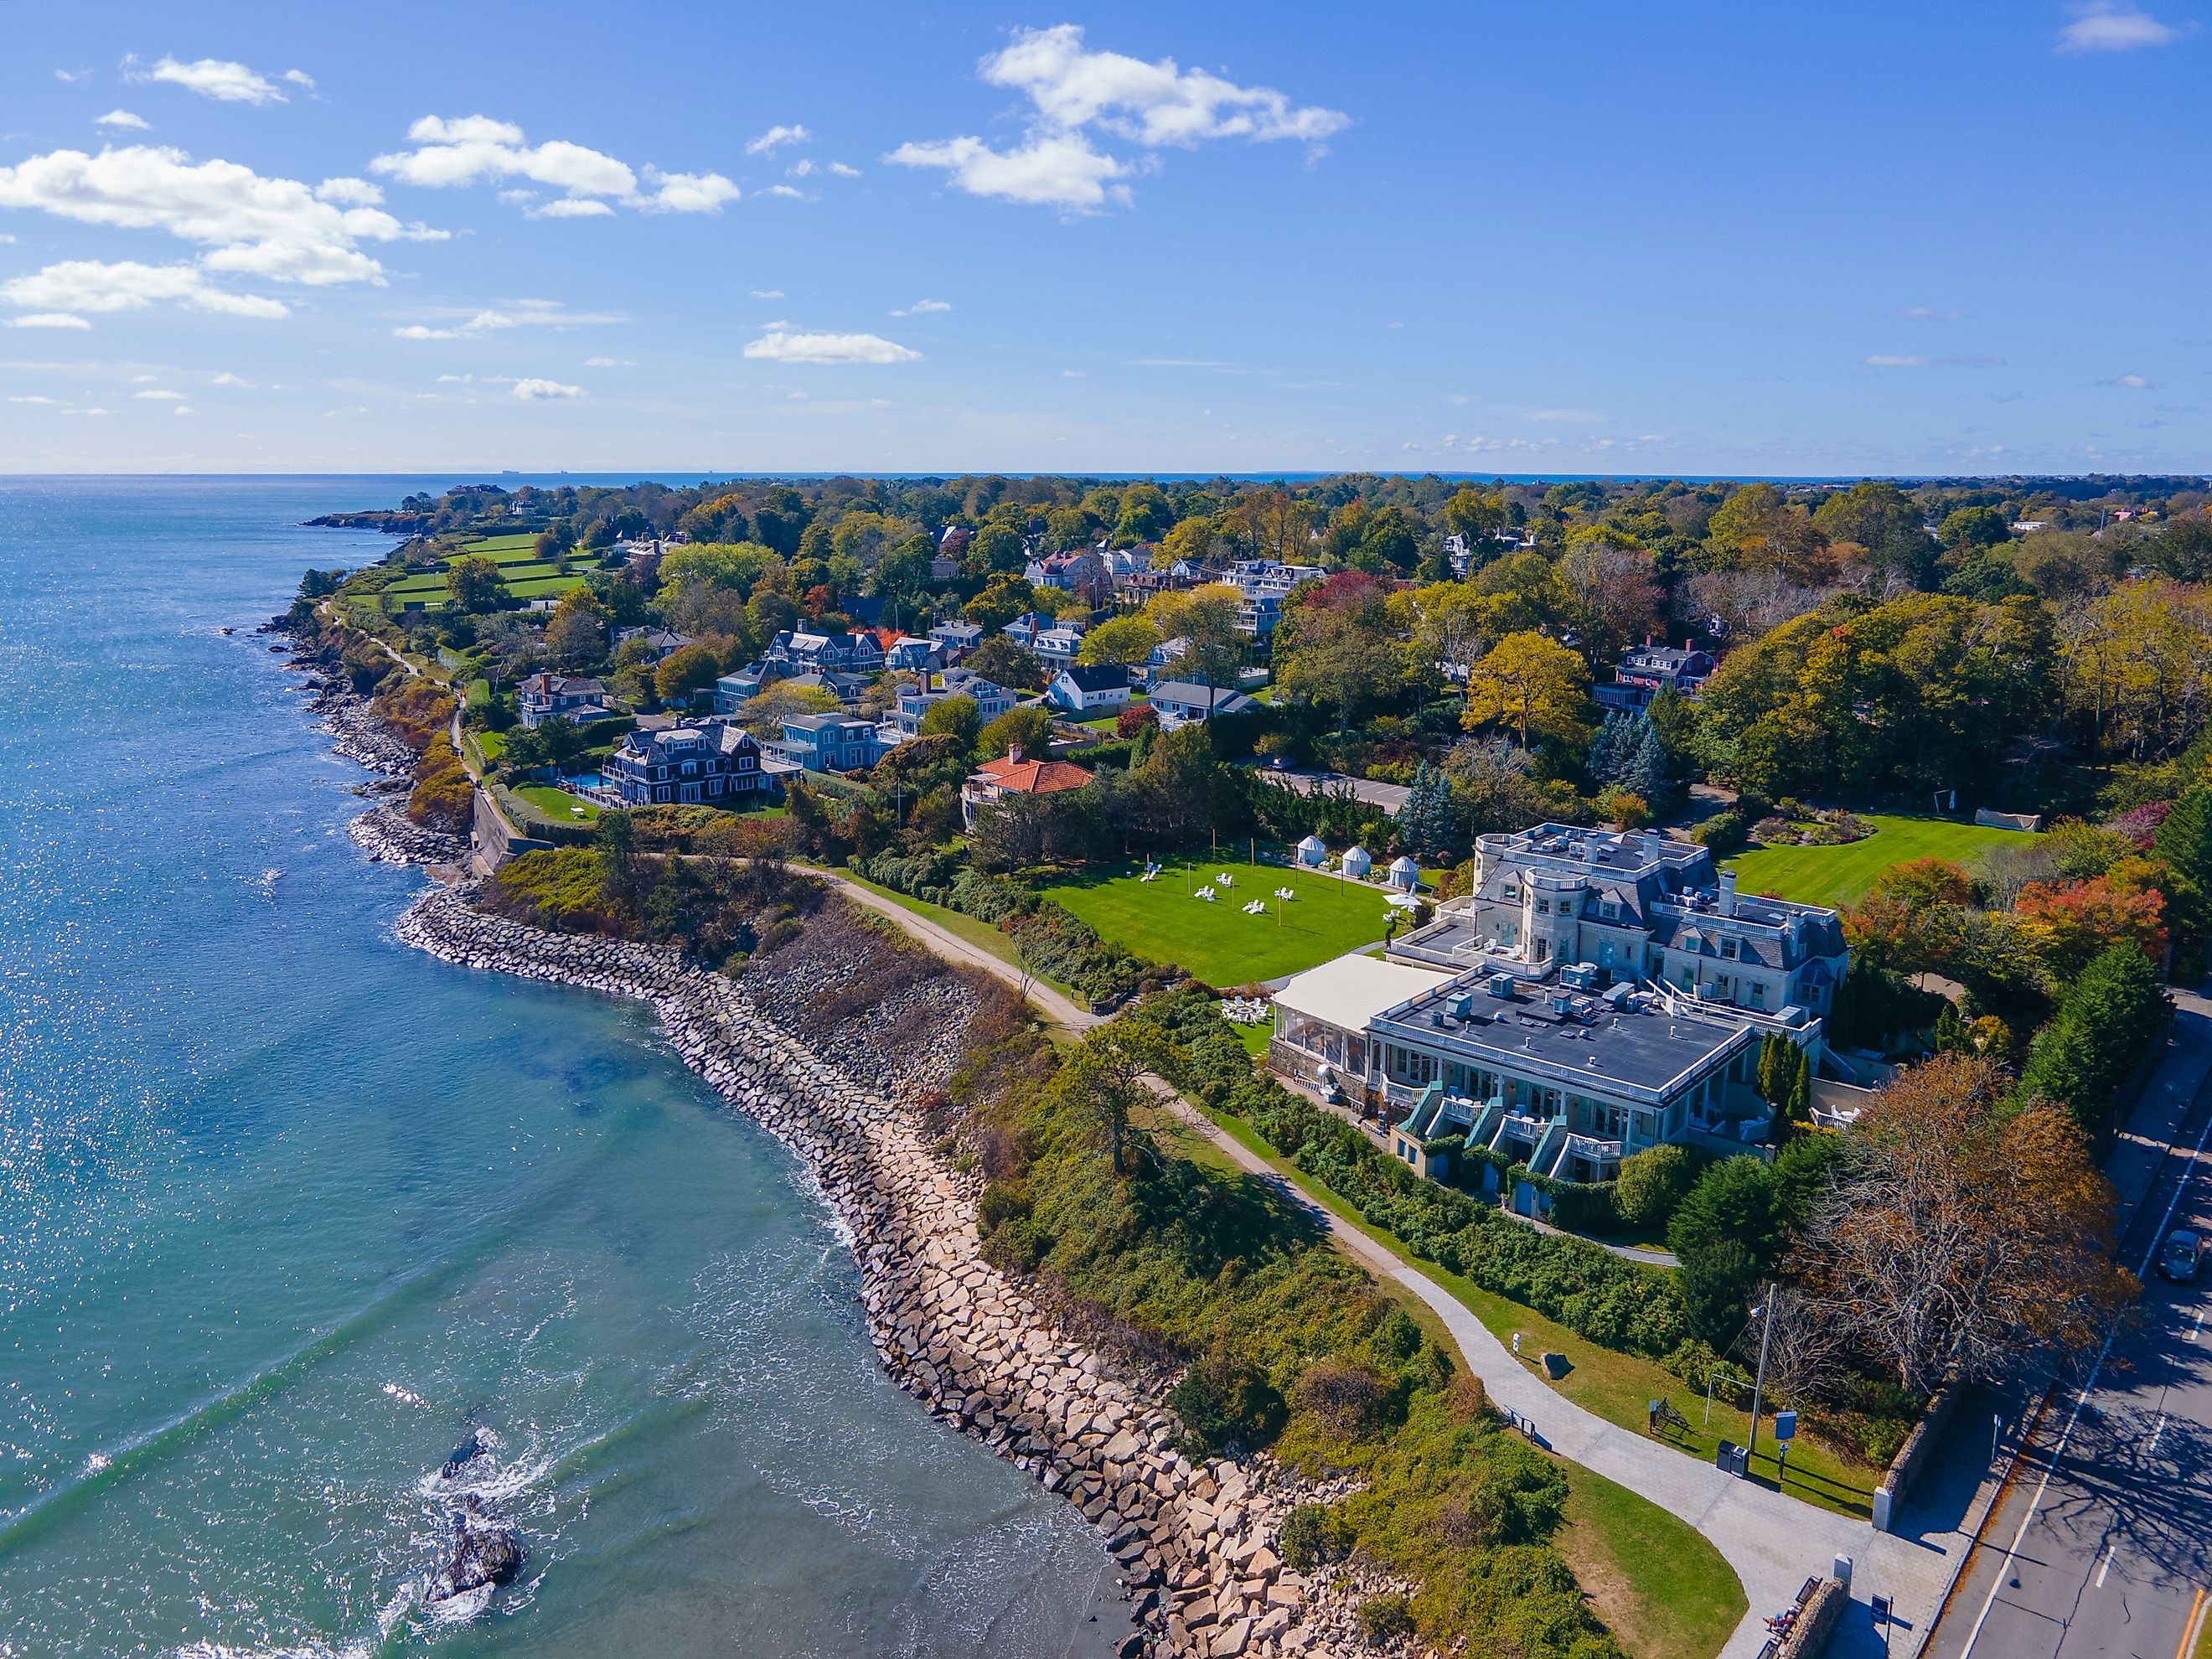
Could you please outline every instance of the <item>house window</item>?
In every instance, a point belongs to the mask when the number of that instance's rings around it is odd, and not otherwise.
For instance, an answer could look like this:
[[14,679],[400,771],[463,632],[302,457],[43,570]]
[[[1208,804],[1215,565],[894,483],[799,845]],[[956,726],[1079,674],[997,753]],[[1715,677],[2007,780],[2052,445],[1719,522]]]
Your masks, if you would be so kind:
[[1763,1009],[1765,1006],[1765,998],[1766,988],[1764,982],[1754,981],[1750,982],[1750,992],[1751,1006],[1757,1009]]
[[1536,902],[1536,912],[1540,915],[1550,915],[1551,906],[1549,899],[1539,899]]
[[1723,959],[1735,960],[1738,958],[1740,947],[1738,940],[1731,938],[1720,940],[1720,955]]
[[1605,920],[1617,920],[1620,910],[1617,901],[1607,899],[1601,902],[1599,912]]

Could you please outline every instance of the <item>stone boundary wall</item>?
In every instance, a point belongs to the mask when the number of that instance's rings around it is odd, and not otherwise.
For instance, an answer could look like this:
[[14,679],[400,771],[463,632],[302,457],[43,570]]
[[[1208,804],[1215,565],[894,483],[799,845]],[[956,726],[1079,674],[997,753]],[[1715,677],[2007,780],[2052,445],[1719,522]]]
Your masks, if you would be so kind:
[[1118,1654],[1237,1656],[1354,1652],[1352,1594],[1290,1574],[1272,1547],[1297,1484],[1260,1459],[1249,1471],[1222,1460],[1195,1467],[1173,1449],[1177,1424],[1170,1412],[1117,1378],[1098,1354],[1060,1335],[1022,1286],[982,1260],[975,1213],[979,1182],[954,1171],[930,1149],[911,1110],[840,1073],[763,1013],[735,981],[688,964],[671,948],[537,930],[471,909],[465,890],[434,890],[417,897],[395,924],[398,939],[452,963],[649,1000],[678,1054],[733,1106],[775,1133],[804,1160],[860,1264],[867,1330],[890,1376],[941,1420],[984,1443],[1080,1509],[1118,1562],[1139,1627],[1120,1643]]

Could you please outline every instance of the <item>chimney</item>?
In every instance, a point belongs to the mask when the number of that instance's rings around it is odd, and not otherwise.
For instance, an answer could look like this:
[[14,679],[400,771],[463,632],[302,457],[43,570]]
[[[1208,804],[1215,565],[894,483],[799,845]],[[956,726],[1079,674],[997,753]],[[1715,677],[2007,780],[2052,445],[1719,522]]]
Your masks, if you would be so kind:
[[1020,744],[1010,744],[1007,757],[1007,763],[1010,766],[1020,763],[1023,758],[1023,752]]
[[1724,870],[1720,872],[1719,913],[1724,916],[1734,916],[1736,906],[1737,877],[1733,870]]
[[1647,649],[1655,644],[1655,636],[1650,633],[1646,634],[1644,644]]

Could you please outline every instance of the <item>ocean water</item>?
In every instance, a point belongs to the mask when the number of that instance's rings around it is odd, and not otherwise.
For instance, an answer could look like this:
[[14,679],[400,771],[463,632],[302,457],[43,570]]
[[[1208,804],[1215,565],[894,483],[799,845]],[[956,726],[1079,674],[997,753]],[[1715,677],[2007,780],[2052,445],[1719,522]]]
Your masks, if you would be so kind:
[[[343,834],[361,775],[329,753],[256,624],[287,603],[301,568],[374,558],[382,538],[298,527],[316,512],[385,503],[432,480],[0,480],[0,1655],[846,1656],[1101,1654],[1126,1628],[1096,1535],[1017,1472],[932,1423],[880,1376],[854,1301],[856,1274],[790,1157],[679,1067],[636,1006],[447,967],[397,945],[388,926],[422,878],[364,862]],[[437,1565],[453,1499],[436,1471],[472,1431],[490,1450],[462,1476],[518,1522],[529,1557],[522,1577],[465,1623],[428,1617],[409,1589]]]

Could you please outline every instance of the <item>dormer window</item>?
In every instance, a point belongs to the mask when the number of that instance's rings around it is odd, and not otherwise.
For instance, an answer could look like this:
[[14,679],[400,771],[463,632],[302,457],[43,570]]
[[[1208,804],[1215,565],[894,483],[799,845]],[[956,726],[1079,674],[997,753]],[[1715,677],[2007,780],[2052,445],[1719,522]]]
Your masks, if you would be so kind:
[[1726,937],[1720,941],[1720,954],[1723,959],[1735,960],[1738,958],[1740,947],[1738,939]]

